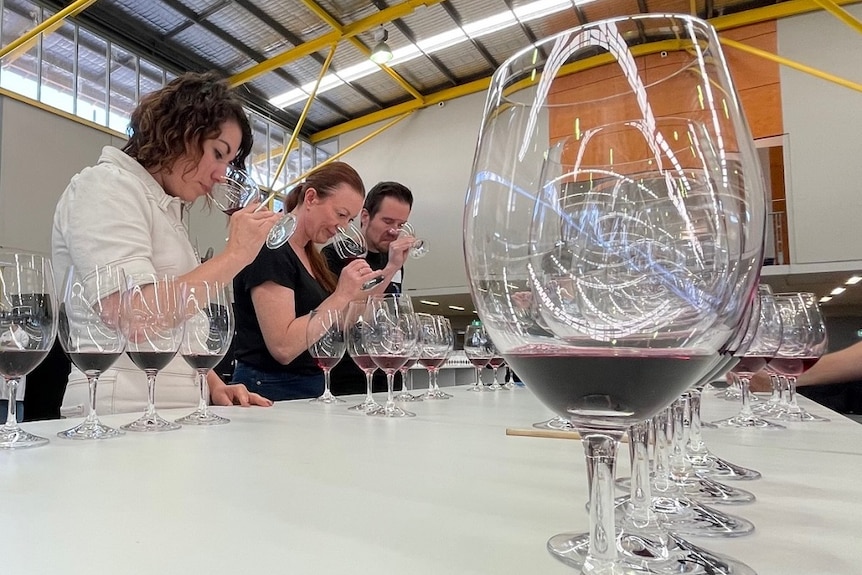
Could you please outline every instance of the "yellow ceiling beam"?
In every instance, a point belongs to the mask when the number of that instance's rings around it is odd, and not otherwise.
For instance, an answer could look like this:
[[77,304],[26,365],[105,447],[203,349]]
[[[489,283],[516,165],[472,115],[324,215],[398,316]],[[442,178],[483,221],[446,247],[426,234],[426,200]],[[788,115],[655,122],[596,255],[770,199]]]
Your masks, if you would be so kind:
[[294,47],[231,77],[229,81],[232,86],[241,85],[259,76],[300,58],[306,56],[344,40],[409,14],[419,7],[437,4],[444,0],[406,0],[401,3],[377,12],[368,17],[347,25],[339,30],[333,30],[313,40]]
[[[301,0],[306,7],[333,29],[342,33],[343,31],[341,24],[333,18],[320,6],[313,0]],[[401,76],[386,65],[378,64],[378,66],[392,78],[395,82],[416,99],[420,101],[424,99],[421,93]],[[346,39],[366,57],[370,57],[371,51],[366,45],[355,36],[352,36]]]
[[61,26],[63,21],[68,17],[72,17],[78,14],[95,2],[97,0],[75,0],[72,4],[48,18],[15,40],[0,49],[0,60],[8,55],[23,47],[25,52],[29,49],[32,42],[39,34],[52,32]]
[[848,12],[839,6],[832,0],[814,0],[818,5],[849,26],[859,33],[862,33],[862,22],[861,22]]
[[[408,111],[412,111],[441,102],[486,90],[490,83],[490,77],[488,77],[426,96],[424,103],[412,101],[396,105],[337,125],[312,135],[309,141],[316,143],[324,141],[350,131],[370,125]],[[708,21],[719,31],[742,27],[748,25],[821,10],[815,0],[789,0],[778,4],[754,9],[730,15],[713,18]],[[860,0],[832,0],[836,5],[857,4]],[[846,82],[848,81],[835,77],[829,81]],[[770,52],[764,52],[772,56]]]
[[722,44],[745,52],[777,63],[808,74],[816,77],[857,91],[862,92],[862,84],[857,83],[789,59],[727,38],[720,38]]

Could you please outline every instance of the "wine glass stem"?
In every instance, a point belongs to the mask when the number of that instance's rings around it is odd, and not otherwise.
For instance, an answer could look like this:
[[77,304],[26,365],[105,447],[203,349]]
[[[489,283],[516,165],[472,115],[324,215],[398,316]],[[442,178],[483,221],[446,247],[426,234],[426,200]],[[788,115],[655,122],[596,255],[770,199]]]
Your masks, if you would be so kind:
[[750,396],[750,379],[747,377],[740,377],[739,381],[741,389],[742,403],[741,409],[738,416],[747,419],[753,418],[753,413],[751,409]]
[[373,371],[365,371],[366,381],[366,400],[373,401]]
[[386,372],[387,382],[387,401],[386,408],[388,409],[394,407],[394,378],[395,370],[389,370]]
[[687,454],[690,459],[694,459],[698,463],[702,463],[703,459],[708,455],[709,451],[703,439],[702,433],[701,404],[702,393],[700,389],[692,388],[689,392],[689,399],[691,414],[691,419],[689,437],[687,445]]
[[438,374],[438,368],[431,368],[429,376],[429,385],[432,391],[438,391],[439,387],[437,382]]
[[670,454],[670,470],[672,479],[677,482],[684,481],[688,478],[693,470],[687,463],[685,456],[685,430],[684,425],[685,401],[681,399],[677,399],[671,405],[670,412],[672,419],[671,423]]
[[610,566],[616,559],[614,504],[614,472],[616,452],[622,432],[604,433],[588,430],[581,430],[587,463],[590,492],[590,541],[588,555],[585,562],[585,570],[587,565],[599,572],[604,564]]
[[147,378],[147,388],[148,394],[146,411],[145,415],[149,418],[154,417],[156,413],[155,402],[155,390],[157,370],[149,370],[145,370]]
[[482,381],[481,376],[481,372],[479,367],[475,367],[476,377],[476,381],[475,385],[477,388],[481,388],[483,384]]
[[324,398],[328,398],[333,397],[330,388],[330,369],[324,369],[324,381],[325,387],[323,395]]
[[6,387],[8,400],[7,415],[6,422],[3,428],[6,431],[18,429],[17,414],[17,390],[19,382],[18,378],[14,377],[6,380]]
[[788,404],[787,409],[792,412],[796,412],[801,411],[797,403],[796,394],[796,376],[787,376],[788,388]]
[[209,397],[209,391],[207,383],[207,369],[202,369],[197,371],[197,375],[199,387],[199,394],[200,392],[198,411],[203,414],[207,413]]
[[654,515],[651,510],[652,497],[650,482],[648,449],[650,421],[644,421],[632,426],[628,431],[631,468],[632,472],[630,488],[630,507],[627,513],[627,519],[639,526],[644,526],[654,519]]
[[98,420],[96,412],[96,399],[97,387],[100,373],[95,371],[86,373],[88,381],[89,403],[88,410],[88,414],[85,420],[85,422],[89,424],[96,423]]

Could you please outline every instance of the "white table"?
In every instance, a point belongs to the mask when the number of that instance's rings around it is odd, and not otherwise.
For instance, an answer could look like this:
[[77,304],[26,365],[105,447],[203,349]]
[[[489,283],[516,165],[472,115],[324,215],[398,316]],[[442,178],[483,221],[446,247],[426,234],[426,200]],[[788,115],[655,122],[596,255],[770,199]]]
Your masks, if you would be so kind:
[[[233,419],[230,425],[149,435],[130,434],[115,440],[80,443],[53,439],[48,447],[0,453],[0,572],[11,574],[193,573],[390,574],[573,574],[544,551],[547,538],[557,532],[586,530],[586,479],[579,441],[505,436],[505,427],[525,427],[550,415],[525,388],[478,395],[456,387],[452,401],[411,404],[419,417],[402,420],[377,419],[346,411],[344,407],[291,402],[268,409],[223,408],[217,411]],[[859,479],[862,474],[862,426],[803,399],[805,406],[833,418],[832,423],[799,425],[783,432],[707,430],[706,437],[714,453],[764,473],[761,481],[736,483],[758,495],[757,503],[724,508],[752,520],[758,528],[752,536],[730,540],[694,540],[699,544],[745,561],[761,575],[859,573],[858,534],[862,525]],[[25,424],[27,430],[51,436],[75,421],[53,421]],[[715,400],[704,402],[706,420],[730,414],[736,406]],[[115,426],[135,418],[129,415],[104,418]]]

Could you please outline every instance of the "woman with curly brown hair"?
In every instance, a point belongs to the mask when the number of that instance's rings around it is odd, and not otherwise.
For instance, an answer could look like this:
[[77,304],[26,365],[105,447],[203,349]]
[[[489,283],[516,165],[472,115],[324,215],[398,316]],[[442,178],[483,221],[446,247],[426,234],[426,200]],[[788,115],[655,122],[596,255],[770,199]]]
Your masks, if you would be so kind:
[[[229,238],[223,251],[205,263],[198,262],[181,218],[184,206],[204,196],[223,178],[229,165],[242,166],[251,150],[252,134],[242,103],[225,82],[213,73],[185,73],[159,90],[145,96],[131,115],[129,130],[130,138],[122,150],[106,145],[97,164],[74,176],[58,202],[53,223],[52,258],[58,287],[71,264],[83,270],[109,264],[122,267],[126,274],[165,274],[177,276],[179,281],[209,280],[227,283],[256,256],[279,215],[268,211],[254,212],[256,203],[230,216]],[[100,378],[98,409],[101,413],[139,411],[146,403],[146,385],[141,372],[124,356]],[[189,367],[178,357],[160,374],[157,401],[160,407],[195,406],[198,396]],[[212,371],[208,379],[213,404],[270,405],[270,401],[249,392],[243,385],[227,385]],[[74,368],[65,392],[64,407],[67,414],[88,403],[86,377]]]

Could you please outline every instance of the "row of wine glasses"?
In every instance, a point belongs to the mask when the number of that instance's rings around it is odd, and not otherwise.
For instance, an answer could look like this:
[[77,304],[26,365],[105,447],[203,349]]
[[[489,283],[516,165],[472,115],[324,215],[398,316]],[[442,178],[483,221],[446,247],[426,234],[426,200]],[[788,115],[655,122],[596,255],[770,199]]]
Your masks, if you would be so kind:
[[[439,316],[414,312],[410,298],[403,294],[386,294],[370,297],[365,301],[352,301],[346,310],[314,310],[310,316],[307,331],[308,351],[324,372],[324,393],[312,402],[329,404],[343,402],[330,392],[330,372],[347,352],[366,377],[366,399],[349,409],[363,411],[369,415],[389,417],[410,417],[416,415],[396,405],[394,393],[394,374],[412,361],[417,361],[429,371],[429,390],[417,399],[427,400],[450,399],[450,395],[441,391],[436,380],[437,372],[454,348],[454,337],[449,319]],[[372,396],[372,373],[379,368],[387,375],[387,402],[382,406]]]
[[[6,252],[0,255],[0,373],[6,380],[10,395],[14,399],[19,378],[31,371],[44,359],[58,335],[61,346],[72,362],[88,379],[88,414],[81,423],[57,434],[64,439],[102,439],[116,437],[127,431],[160,431],[178,429],[181,424],[208,425],[227,423],[227,419],[210,412],[208,405],[207,373],[227,352],[233,333],[233,314],[226,286],[215,282],[179,282],[173,277],[148,274],[126,276],[121,267],[101,266],[90,269],[71,266],[66,275],[58,306],[50,261],[38,255]],[[101,423],[96,412],[96,396],[99,377],[124,353],[147,375],[148,397],[146,412],[135,421],[116,429]],[[155,407],[156,376],[178,352],[196,372],[201,394],[198,409],[174,423],[158,416]],[[7,421],[0,434],[0,446],[10,448],[44,445],[49,440],[27,433],[17,425],[14,400],[10,405]]]
[[[465,329],[464,351],[468,359],[474,367],[476,374],[475,382],[468,390],[473,392],[494,391],[502,389],[512,389],[513,385],[508,382],[500,383],[498,379],[498,370],[505,364],[505,360],[494,344],[481,322],[475,321]],[[481,370],[487,367],[493,369],[493,382],[488,386],[484,385],[481,378]]]

